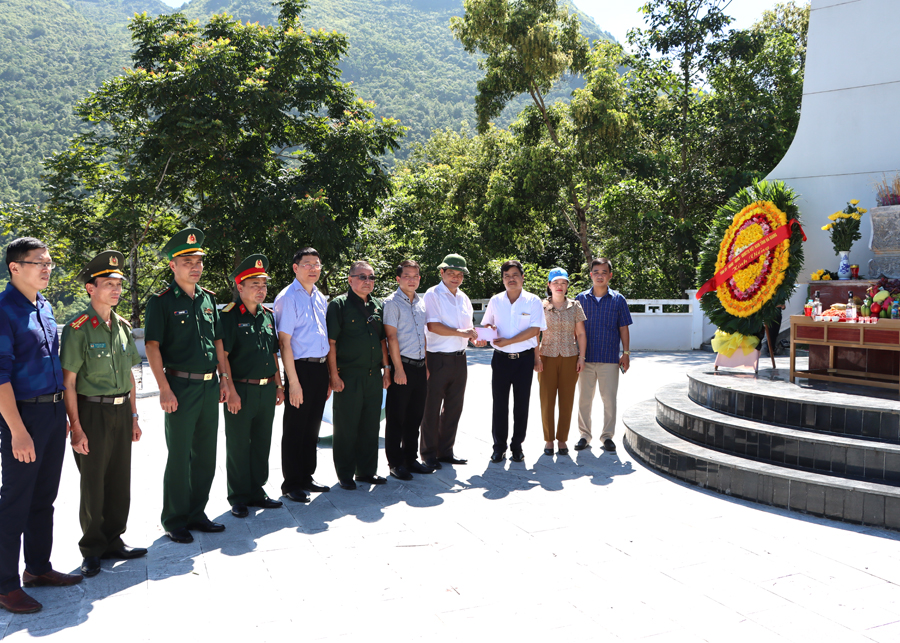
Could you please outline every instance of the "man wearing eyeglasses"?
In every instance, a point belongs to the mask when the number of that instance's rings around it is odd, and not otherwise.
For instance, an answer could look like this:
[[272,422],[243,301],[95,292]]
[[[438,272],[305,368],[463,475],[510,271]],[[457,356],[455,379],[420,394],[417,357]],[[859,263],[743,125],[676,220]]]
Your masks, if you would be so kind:
[[335,393],[333,408],[334,426],[333,455],[335,467],[341,489],[356,490],[356,481],[377,485],[386,483],[386,478],[377,475],[379,429],[381,413],[382,391],[390,386],[389,363],[381,302],[371,295],[374,288],[375,276],[372,268],[366,261],[356,261],[351,265],[348,277],[351,290],[329,302],[327,313],[328,336],[331,348],[328,359],[331,387]]
[[249,507],[269,509],[282,507],[283,502],[268,497],[264,489],[268,476],[268,464],[275,407],[284,401],[284,392],[278,367],[275,322],[272,312],[261,304],[266,299],[269,260],[264,255],[256,254],[246,257],[229,276],[235,283],[239,298],[222,309],[223,346],[228,374],[229,397],[225,414],[226,464],[228,499],[235,517],[244,518],[249,515]]
[[63,395],[64,385],[59,353],[57,325],[50,305],[40,292],[48,286],[53,265],[46,244],[33,237],[15,239],[6,249],[6,262],[11,281],[0,295],[0,470],[2,477],[0,488],[0,607],[14,613],[36,612],[43,606],[22,590],[19,574],[20,546],[24,535],[24,586],[69,586],[82,581],[82,575],[68,575],[53,570],[50,561],[53,532],[53,504],[57,495],[65,448],[67,427]]
[[167,289],[149,299],[145,316],[146,355],[160,391],[160,405],[165,414],[165,431],[168,456],[163,481],[163,503],[161,521],[167,536],[174,542],[184,544],[194,541],[190,529],[211,533],[225,531],[225,525],[210,520],[205,512],[214,475],[219,414],[218,403],[228,402],[227,365],[222,340],[221,323],[213,292],[199,286],[203,270],[203,232],[194,228],[187,228],[174,235],[163,248],[173,274],[173,281]]
[[317,445],[325,404],[331,392],[326,360],[330,350],[326,320],[327,301],[316,285],[322,270],[319,253],[313,248],[305,247],[296,252],[291,263],[296,279],[278,294],[273,303],[286,385],[281,451],[283,480],[281,493],[294,502],[306,502],[310,500],[309,492],[328,492],[330,488],[315,481],[313,477],[317,467]]

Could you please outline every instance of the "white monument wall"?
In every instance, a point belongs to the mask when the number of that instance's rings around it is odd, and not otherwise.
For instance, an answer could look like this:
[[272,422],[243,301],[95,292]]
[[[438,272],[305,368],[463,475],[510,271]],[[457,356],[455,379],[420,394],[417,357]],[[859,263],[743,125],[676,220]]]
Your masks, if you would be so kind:
[[[767,178],[786,181],[800,196],[798,203],[808,240],[805,246],[805,267],[800,282],[808,281],[808,274],[822,267],[836,272],[838,262],[827,233],[821,230],[829,215],[844,208],[848,200],[858,198],[862,207],[869,209],[876,206],[874,181],[900,170],[900,0],[812,0],[806,65],[800,121],[794,141],[783,159]],[[851,263],[860,264],[860,274],[865,276],[872,254],[869,247],[871,232],[870,217],[864,216],[861,229],[862,237],[851,249]]]

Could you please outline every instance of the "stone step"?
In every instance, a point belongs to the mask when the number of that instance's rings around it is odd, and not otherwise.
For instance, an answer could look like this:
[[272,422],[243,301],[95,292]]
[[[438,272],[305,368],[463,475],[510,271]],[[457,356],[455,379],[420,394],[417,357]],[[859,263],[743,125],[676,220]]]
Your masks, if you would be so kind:
[[885,391],[855,386],[856,391],[871,391],[873,396],[799,387],[788,382],[788,374],[782,370],[760,372],[757,376],[729,371],[696,371],[688,374],[688,392],[690,399],[702,406],[733,416],[781,426],[895,444],[900,444],[900,403],[893,392],[894,399],[884,399],[873,395],[885,395]]
[[685,439],[716,450],[761,461],[814,472],[900,486],[900,445],[866,440],[768,424],[724,414],[697,404],[687,396],[688,384],[678,383],[661,388],[656,394],[656,420],[668,431]]
[[735,455],[720,452],[685,440],[665,430],[656,420],[655,400],[649,400],[627,411],[623,419],[626,428],[625,443],[630,452],[653,468],[683,481],[723,494],[767,505],[793,510],[836,520],[895,530],[900,530],[900,489],[889,485],[846,479],[828,475],[791,469],[774,464],[755,461]]

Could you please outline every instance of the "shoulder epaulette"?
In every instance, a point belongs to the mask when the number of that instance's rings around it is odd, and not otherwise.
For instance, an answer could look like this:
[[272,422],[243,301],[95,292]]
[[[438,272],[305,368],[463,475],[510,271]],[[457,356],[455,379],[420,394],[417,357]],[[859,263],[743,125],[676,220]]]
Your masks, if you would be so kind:
[[73,320],[69,325],[75,329],[79,329],[89,318],[89,314],[85,313]]
[[232,302],[228,304],[222,309],[222,312],[229,312],[234,308],[236,304],[235,302]]
[[157,297],[160,297],[167,293],[171,290],[171,287],[170,287],[156,294]]
[[204,287],[198,285],[202,291],[203,291],[206,293],[214,296],[216,294],[215,292]]
[[115,313],[118,320],[128,326],[131,327],[131,323],[126,319],[117,313]]
[[270,308],[264,305],[262,307],[264,310],[265,311],[271,314],[274,314],[273,308]]

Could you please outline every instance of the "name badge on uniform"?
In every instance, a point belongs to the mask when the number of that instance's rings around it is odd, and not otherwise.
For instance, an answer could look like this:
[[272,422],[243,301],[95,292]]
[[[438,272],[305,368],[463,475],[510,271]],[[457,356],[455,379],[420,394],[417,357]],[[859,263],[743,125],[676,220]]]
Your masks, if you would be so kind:
[[95,349],[105,349],[106,347],[106,343],[90,343],[88,348]]
[[250,323],[239,323],[238,326],[240,328],[247,328],[251,327],[252,324]]
[[185,310],[176,310],[175,312],[174,310],[174,315],[178,316],[179,315],[187,315],[189,311]]

